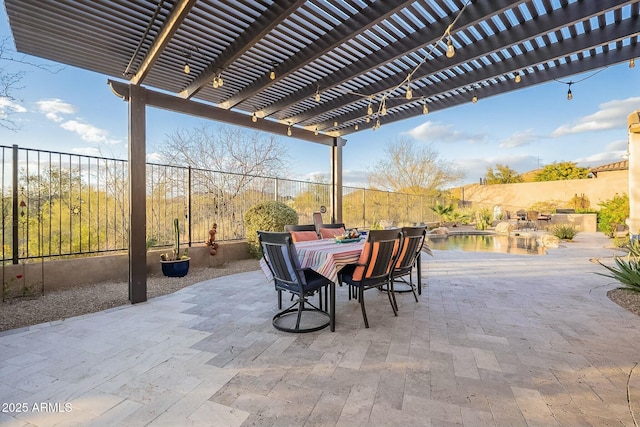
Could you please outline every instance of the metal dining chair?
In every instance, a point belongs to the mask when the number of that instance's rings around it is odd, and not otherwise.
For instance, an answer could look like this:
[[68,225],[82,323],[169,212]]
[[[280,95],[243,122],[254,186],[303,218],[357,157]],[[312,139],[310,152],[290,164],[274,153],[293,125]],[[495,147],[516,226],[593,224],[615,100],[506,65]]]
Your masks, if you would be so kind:
[[285,231],[291,233],[292,239],[294,243],[305,241],[318,240],[319,237],[316,231],[316,228],[314,224],[307,224],[303,225],[285,225]]
[[[282,291],[291,293],[293,297],[292,305],[276,314],[273,318],[272,323],[275,328],[282,331],[302,333],[316,331],[330,326],[331,331],[335,331],[335,284],[329,279],[310,268],[300,268],[299,260],[289,232],[272,232],[258,231],[258,239],[264,255],[264,259],[272,274],[275,287],[278,293],[278,308],[282,309]],[[319,307],[315,306],[308,299],[318,293],[319,298]],[[322,288],[325,289],[325,309],[322,308]],[[319,315],[328,319],[320,323],[314,321]],[[295,322],[290,319],[295,316]],[[326,300],[329,294],[329,301]]]
[[370,289],[386,289],[390,304],[396,317],[397,311],[393,298],[393,283],[391,277],[395,263],[396,263],[401,245],[402,234],[399,228],[394,230],[373,230],[368,233],[368,238],[364,246],[360,257],[357,263],[348,265],[339,272],[338,277],[340,285],[344,283],[358,290],[358,300],[360,304],[364,321],[365,327],[369,328],[364,299],[364,291]]
[[[412,292],[416,303],[418,299],[416,292],[416,286],[412,279],[414,267],[416,267],[426,238],[426,227],[403,227],[401,230],[403,234],[402,245],[392,273],[392,281],[394,285],[394,292],[401,293],[408,292]],[[396,311],[398,308],[394,295],[393,299],[396,306]],[[402,288],[397,288],[395,284],[400,284]]]
[[346,228],[344,223],[335,223],[333,224],[321,224],[318,228],[318,232],[319,236],[323,239],[328,238],[332,238],[346,233]]

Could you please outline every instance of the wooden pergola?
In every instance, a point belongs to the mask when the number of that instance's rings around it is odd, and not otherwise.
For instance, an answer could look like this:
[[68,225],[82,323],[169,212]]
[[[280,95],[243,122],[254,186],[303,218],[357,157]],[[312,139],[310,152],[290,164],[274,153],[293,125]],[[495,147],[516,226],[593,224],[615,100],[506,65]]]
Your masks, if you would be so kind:
[[262,1],[202,0],[4,0],[17,51],[104,74],[114,92],[129,103],[130,260],[130,299],[133,303],[146,300],[145,111],[148,105],[327,145],[331,150],[332,212],[334,220],[341,220],[342,150],[345,135],[431,112],[553,80],[572,83],[569,76],[627,61],[640,56],[639,0],[415,0],[407,1],[329,0],[268,0]]

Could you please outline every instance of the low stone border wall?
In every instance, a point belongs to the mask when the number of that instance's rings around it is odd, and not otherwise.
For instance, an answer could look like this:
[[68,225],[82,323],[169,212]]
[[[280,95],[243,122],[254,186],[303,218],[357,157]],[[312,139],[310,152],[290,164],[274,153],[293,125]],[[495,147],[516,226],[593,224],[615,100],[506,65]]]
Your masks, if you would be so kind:
[[[37,293],[41,292],[43,280],[45,293],[78,285],[112,281],[128,281],[129,269],[129,258],[127,253],[120,254],[48,261],[14,265],[5,265],[1,270],[2,280],[13,289],[26,287]],[[246,240],[229,242],[220,242],[216,255],[210,256],[208,247],[203,245],[189,248],[188,253],[191,259],[189,267],[218,267],[229,261],[240,260],[252,258],[248,253]],[[163,250],[152,250],[147,253],[147,274],[161,274],[160,255],[172,249],[168,248]]]

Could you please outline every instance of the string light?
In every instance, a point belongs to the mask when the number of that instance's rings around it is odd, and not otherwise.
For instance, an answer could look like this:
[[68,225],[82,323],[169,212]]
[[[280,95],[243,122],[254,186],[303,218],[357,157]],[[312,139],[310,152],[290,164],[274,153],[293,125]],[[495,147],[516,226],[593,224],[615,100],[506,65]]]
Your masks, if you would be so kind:
[[373,112],[372,102],[371,97],[369,103],[367,110],[367,115],[370,116],[374,113]]
[[253,123],[257,122],[258,119],[256,114],[254,111],[252,114],[252,119],[251,117],[252,122],[255,122]]
[[571,90],[571,86],[573,83],[574,82],[569,82],[568,84],[569,86],[567,94],[567,100],[572,100],[573,98],[572,92]]
[[319,93],[319,88],[318,88],[315,93],[315,100],[316,102],[320,102],[321,98],[320,91]]
[[317,136],[318,136],[319,132],[318,133],[318,128],[316,127],[314,131],[314,135]]
[[455,49],[452,43],[451,38],[450,31],[450,27],[447,31],[447,37],[448,35],[447,43],[446,57],[451,58],[455,55]]
[[336,121],[334,121],[333,126],[336,127],[338,126],[338,122]]
[[287,135],[290,136],[292,135],[292,130],[290,124],[287,129]]
[[276,79],[276,75],[275,70],[272,69],[270,72],[269,77],[271,80],[275,80]]
[[185,62],[184,68],[184,72],[185,74],[189,74],[190,72],[190,67],[188,63],[189,62]]
[[520,83],[521,81],[521,76],[519,71],[517,75],[516,73],[515,80],[514,78],[515,82],[516,83]]
[[370,120],[370,116],[367,116],[365,120],[367,122],[365,123],[370,123],[371,119]]
[[634,68],[635,66],[635,58],[631,58],[629,62],[629,68]]
[[386,102],[386,98],[383,98],[382,102],[381,111],[381,115],[383,115],[383,116],[387,114]]
[[407,100],[411,100],[413,96],[412,91],[410,84],[410,80],[407,85],[406,95],[405,96]]
[[354,131],[355,129],[356,131],[359,130],[359,126],[357,123],[354,127]]
[[428,114],[429,111],[428,108],[426,101],[426,99],[423,104],[423,114]]
[[474,104],[478,102],[478,98],[477,95],[474,94],[472,97],[472,103],[474,103]]

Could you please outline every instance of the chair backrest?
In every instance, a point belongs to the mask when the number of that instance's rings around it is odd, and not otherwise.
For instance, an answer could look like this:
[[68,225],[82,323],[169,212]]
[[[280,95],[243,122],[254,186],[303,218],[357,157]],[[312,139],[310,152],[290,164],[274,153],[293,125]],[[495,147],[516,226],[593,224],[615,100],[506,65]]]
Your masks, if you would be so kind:
[[369,230],[367,242],[365,242],[358,264],[362,264],[355,268],[352,278],[357,281],[364,280],[370,282],[382,281],[386,280],[389,276],[397,259],[402,238],[402,233],[400,229],[393,229],[389,230]]
[[318,230],[318,234],[319,234],[321,238],[325,239],[326,238],[333,238],[337,236],[345,234],[346,232],[345,223],[336,223],[334,224],[321,224]]
[[315,230],[318,234],[319,233],[319,229],[322,224],[323,224],[322,213],[320,212],[314,212],[313,215],[313,221],[315,226]]
[[289,232],[272,232],[258,231],[258,239],[262,249],[265,260],[273,276],[276,287],[283,286],[288,289],[296,290],[305,283],[304,279],[304,275],[300,274],[300,269],[299,260]]
[[413,266],[422,249],[426,236],[426,227],[403,227],[402,229],[403,236],[402,245],[394,268],[400,272],[408,270]]
[[303,241],[318,240],[318,235],[314,224],[308,224],[306,225],[285,225],[285,231],[291,233],[292,241],[295,243]]

